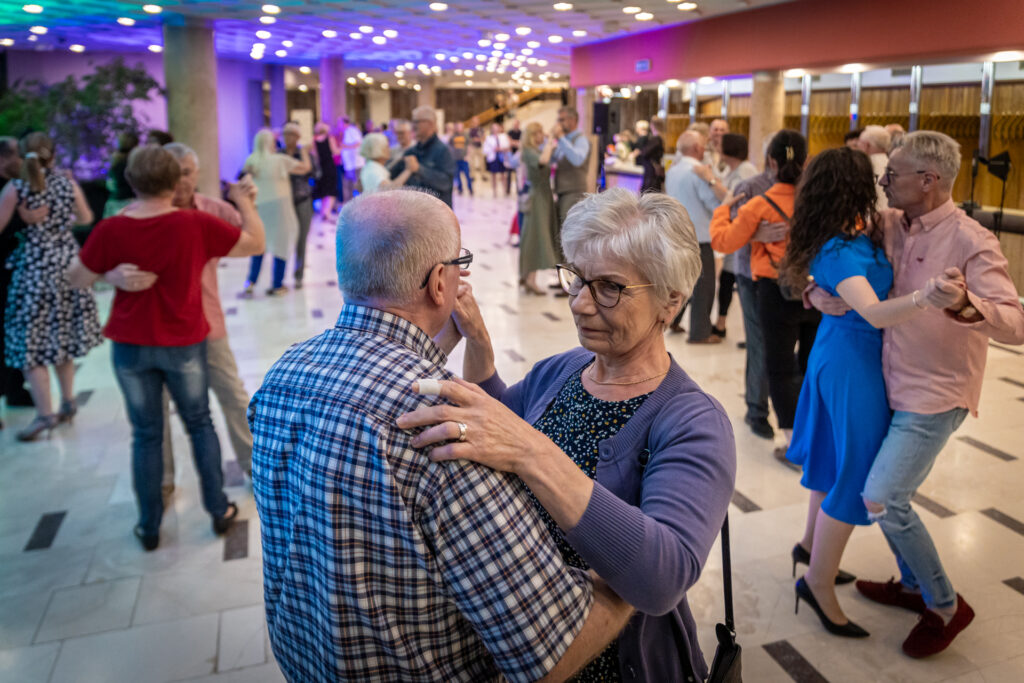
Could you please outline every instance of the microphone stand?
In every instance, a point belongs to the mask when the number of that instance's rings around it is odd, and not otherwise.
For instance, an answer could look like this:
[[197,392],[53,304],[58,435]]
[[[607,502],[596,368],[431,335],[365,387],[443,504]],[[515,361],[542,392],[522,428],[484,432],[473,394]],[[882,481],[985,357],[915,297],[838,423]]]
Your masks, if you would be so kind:
[[963,203],[962,207],[967,215],[972,218],[974,210],[980,207],[974,200],[976,178],[979,170],[979,164],[980,152],[976,149],[972,155],[971,174],[970,197],[968,201]]

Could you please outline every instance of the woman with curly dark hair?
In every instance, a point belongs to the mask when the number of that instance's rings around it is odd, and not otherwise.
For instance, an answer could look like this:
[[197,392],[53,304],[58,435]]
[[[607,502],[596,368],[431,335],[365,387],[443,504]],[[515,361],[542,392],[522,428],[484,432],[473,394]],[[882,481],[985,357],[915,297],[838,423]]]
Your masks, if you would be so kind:
[[796,562],[809,562],[809,570],[796,584],[797,607],[801,599],[810,604],[829,633],[846,637],[866,637],[868,633],[845,617],[835,595],[834,584],[852,581],[853,576],[839,571],[839,561],[854,526],[872,522],[861,496],[872,463],[889,428],[891,416],[882,371],[882,328],[904,322],[928,308],[937,286],[934,281],[910,295],[886,300],[893,283],[893,271],[882,248],[875,207],[876,196],[872,166],[866,154],[845,147],[822,152],[809,163],[798,188],[787,249],[778,271],[780,284],[802,291],[810,276],[818,286],[843,299],[852,310],[841,316],[823,315],[810,356],[798,402],[788,459],[803,468],[802,485],[811,491],[805,537],[793,548],[794,574]]

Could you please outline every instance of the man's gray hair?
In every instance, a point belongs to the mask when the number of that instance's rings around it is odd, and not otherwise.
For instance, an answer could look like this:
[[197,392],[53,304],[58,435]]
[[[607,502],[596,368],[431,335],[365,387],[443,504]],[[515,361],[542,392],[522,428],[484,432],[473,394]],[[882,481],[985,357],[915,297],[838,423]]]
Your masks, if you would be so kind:
[[563,106],[559,108],[558,113],[564,113],[568,115],[578,122],[579,120],[579,112],[575,108],[568,106]]
[[346,298],[376,299],[398,304],[409,304],[417,297],[423,279],[433,267],[458,255],[459,241],[454,214],[443,202],[425,192],[408,189],[398,189],[362,195],[346,203],[338,218],[336,238],[336,262],[339,287]]
[[883,153],[887,153],[891,144],[891,135],[884,127],[877,125],[867,125],[862,132],[859,139],[864,140],[875,146]]
[[392,128],[393,131],[405,130],[410,131],[412,130],[412,125],[411,121],[404,119],[397,119],[393,121]]
[[926,170],[932,170],[940,176],[940,185],[951,189],[960,170],[961,162],[960,144],[948,135],[935,131],[922,130],[909,133],[903,136],[896,149],[902,149],[904,154],[910,156],[924,166]]
[[437,117],[435,109],[426,105],[425,105],[414,108],[412,112],[412,120],[424,119],[428,118],[432,120],[436,123]]
[[180,142],[173,142],[164,145],[164,149],[171,153],[178,161],[187,157],[192,157],[195,163],[197,170],[200,166],[198,154],[190,147]]
[[653,285],[655,293],[664,302],[674,290],[682,293],[684,301],[689,298],[701,271],[700,249],[693,224],[685,208],[676,200],[663,193],[647,193],[639,195],[623,188],[613,188],[599,194],[590,194],[570,209],[562,229],[562,245],[569,262],[577,264],[597,260],[608,260],[633,266]]
[[678,137],[676,147],[678,152],[685,155],[695,151],[702,144],[706,144],[707,138],[699,132],[695,130],[687,130]]

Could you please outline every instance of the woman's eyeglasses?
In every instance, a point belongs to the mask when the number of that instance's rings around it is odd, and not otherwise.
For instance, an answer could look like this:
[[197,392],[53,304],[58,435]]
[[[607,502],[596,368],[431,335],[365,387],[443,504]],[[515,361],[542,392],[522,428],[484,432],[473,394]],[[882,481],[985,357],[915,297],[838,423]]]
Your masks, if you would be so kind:
[[[448,261],[441,262],[440,265],[444,266],[457,265],[462,269],[468,268],[468,266],[473,262],[473,255],[467,248],[460,248],[460,256],[457,257]],[[429,280],[430,272],[432,272],[433,268],[428,272],[419,289],[425,288]]]
[[588,288],[595,302],[599,305],[606,308],[614,308],[619,302],[623,291],[628,289],[652,287],[654,284],[624,285],[613,281],[600,279],[588,280],[570,266],[566,264],[558,264],[556,267],[560,283],[564,291],[573,297],[579,295],[585,285]]

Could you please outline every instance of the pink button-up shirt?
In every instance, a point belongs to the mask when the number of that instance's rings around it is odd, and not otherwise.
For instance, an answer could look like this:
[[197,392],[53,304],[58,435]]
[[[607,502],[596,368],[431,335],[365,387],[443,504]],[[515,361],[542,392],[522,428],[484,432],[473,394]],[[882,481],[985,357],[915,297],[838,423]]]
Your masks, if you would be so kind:
[[993,234],[963,212],[951,200],[927,214],[908,222],[902,211],[892,209],[881,212],[886,250],[895,271],[893,297],[905,295],[923,287],[929,278],[939,276],[947,267],[957,267],[965,275],[969,302],[983,318],[977,322],[966,322],[948,313],[931,309],[906,322],[886,329],[884,333],[883,368],[890,405],[895,410],[927,414],[935,414],[962,407],[977,415],[989,338],[1008,344],[1024,344],[1024,314],[997,239]]
[[[209,259],[204,267],[201,277],[202,300],[203,310],[210,328],[207,339],[221,339],[227,336],[224,314],[220,302],[217,272],[219,258]],[[239,212],[229,203],[217,198],[213,198],[194,193],[193,206],[197,210],[211,214],[241,229],[242,221]]]

